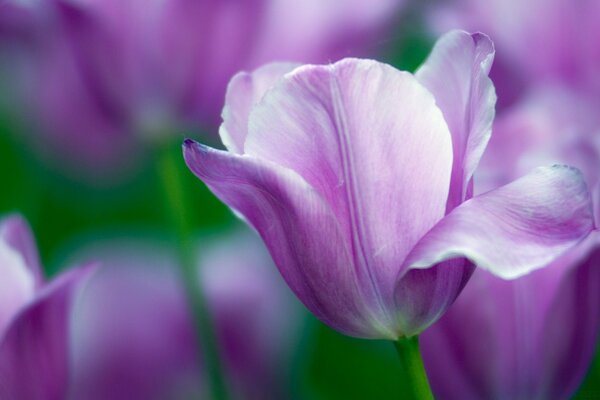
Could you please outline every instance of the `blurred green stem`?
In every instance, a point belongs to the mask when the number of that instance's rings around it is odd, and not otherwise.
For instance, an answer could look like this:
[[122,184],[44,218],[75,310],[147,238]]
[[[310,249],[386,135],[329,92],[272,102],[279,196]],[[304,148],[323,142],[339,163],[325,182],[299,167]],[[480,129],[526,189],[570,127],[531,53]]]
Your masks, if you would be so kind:
[[434,398],[430,388],[419,348],[418,336],[414,336],[410,338],[401,338],[393,343],[399,356],[403,370],[404,370],[412,392],[412,398],[415,400],[433,400]]
[[188,300],[191,307],[198,339],[198,346],[201,351],[198,355],[199,359],[204,365],[201,371],[206,371],[209,379],[209,389],[214,400],[228,400],[227,388],[224,378],[222,365],[220,360],[216,334],[212,316],[207,304],[207,300],[202,292],[200,277],[196,268],[195,257],[192,235],[193,228],[189,210],[191,210],[186,194],[184,178],[185,169],[180,144],[175,147],[168,143],[160,151],[157,164],[160,184],[165,206],[165,212],[171,227],[172,233],[177,241],[181,279],[183,283]]

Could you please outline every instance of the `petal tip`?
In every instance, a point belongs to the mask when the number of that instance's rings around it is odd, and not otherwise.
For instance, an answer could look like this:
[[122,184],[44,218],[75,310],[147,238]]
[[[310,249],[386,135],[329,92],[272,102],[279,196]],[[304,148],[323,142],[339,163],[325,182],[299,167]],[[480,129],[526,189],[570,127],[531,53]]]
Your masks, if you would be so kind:
[[188,138],[185,138],[183,142],[183,146],[185,150],[186,149],[191,148],[194,144],[198,143],[192,139]]

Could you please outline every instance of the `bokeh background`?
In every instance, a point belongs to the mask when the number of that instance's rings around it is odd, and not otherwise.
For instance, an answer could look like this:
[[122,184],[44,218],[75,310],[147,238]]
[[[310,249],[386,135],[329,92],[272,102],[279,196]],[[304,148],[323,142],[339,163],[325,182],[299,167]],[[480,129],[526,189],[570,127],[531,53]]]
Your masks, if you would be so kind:
[[[198,245],[198,252],[210,251],[216,242],[227,243],[231,234],[249,230],[189,172],[181,156],[181,142],[186,136],[218,146],[218,111],[208,110],[210,117],[190,120],[164,128],[163,122],[156,129],[170,131],[147,140],[135,134],[136,139],[122,149],[126,162],[116,168],[117,161],[108,158],[94,165],[84,153],[108,144],[92,145],[90,149],[81,150],[69,135],[94,135],[84,123],[79,132],[60,135],[58,141],[46,128],[32,102],[22,98],[14,73],[14,52],[7,45],[16,35],[5,14],[0,20],[1,49],[0,128],[0,215],[16,212],[23,214],[31,224],[36,236],[47,277],[55,276],[62,270],[108,250],[88,251],[99,244],[132,240],[167,243],[171,248],[178,245],[171,232],[164,181],[158,174],[159,162],[167,154],[174,161],[171,179],[181,179],[187,220]],[[285,352],[284,397],[303,399],[402,398],[406,384],[391,342],[352,339],[332,331],[295,304],[299,311],[288,315],[296,320],[289,353]],[[403,70],[413,71],[427,56],[439,31],[439,25],[432,26],[432,11],[441,8],[442,3],[416,1],[392,5],[367,29],[350,29],[359,20],[354,17],[339,22],[345,26],[318,31],[318,22],[300,19],[306,26],[294,26],[294,17],[279,25],[277,30],[296,29],[295,35],[318,33],[306,46],[316,46],[316,42],[329,40],[334,33],[346,36],[329,49],[319,49],[319,56],[282,51],[256,56],[258,61],[226,65],[223,79],[227,80],[238,68],[251,68],[265,61],[333,61],[345,56],[368,55]],[[575,399],[600,398],[600,357],[599,353]],[[199,64],[208,64],[237,45],[228,41],[215,39],[210,46],[205,46],[199,56]],[[499,89],[499,114],[523,95],[524,83],[512,83]],[[520,19],[519,14],[533,11],[516,7],[510,10],[496,11],[499,24],[508,24]],[[241,25],[261,24],[261,15],[249,15],[246,9],[239,20],[223,21],[234,25],[213,29],[235,29]],[[42,78],[54,80],[68,98],[69,83],[61,84],[61,74],[47,68]],[[348,5],[338,0],[330,11],[333,15],[342,14]],[[75,101],[65,113],[76,118],[82,114]],[[231,1],[230,7],[248,7],[241,1]],[[170,63],[185,62],[185,57],[174,56]],[[508,51],[504,41],[497,48],[497,52]],[[523,68],[515,64],[493,68]],[[302,11],[302,2],[298,0],[296,13]],[[0,13],[6,12],[5,3],[0,3]],[[232,244],[230,252],[242,251]],[[237,274],[230,279],[241,279]],[[593,66],[599,71],[600,63]],[[494,32],[488,32],[494,40]]]

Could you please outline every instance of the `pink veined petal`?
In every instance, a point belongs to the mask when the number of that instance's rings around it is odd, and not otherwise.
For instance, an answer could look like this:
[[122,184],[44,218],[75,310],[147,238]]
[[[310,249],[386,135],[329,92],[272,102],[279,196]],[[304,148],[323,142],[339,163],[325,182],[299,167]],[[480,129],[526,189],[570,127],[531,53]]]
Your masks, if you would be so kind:
[[34,237],[31,231],[29,224],[19,215],[6,217],[0,224],[0,240],[6,243],[22,256],[26,266],[35,279],[35,286],[38,287],[43,283],[43,276],[40,264],[38,252]]
[[478,266],[506,279],[512,279],[543,267],[584,238],[594,227],[592,207],[589,191],[579,171],[571,167],[555,165],[551,167],[540,167],[529,174],[507,185],[473,198],[456,208],[427,233],[411,252],[406,261],[409,268],[427,268],[446,259],[466,257]]
[[7,399],[57,400],[65,398],[68,385],[69,350],[68,350],[70,315],[74,293],[83,280],[93,272],[94,266],[89,266],[69,271],[43,289],[34,301],[19,313],[2,336],[0,344],[0,398]]
[[440,38],[428,58],[415,74],[419,82],[432,92],[438,105],[443,113],[452,135],[454,159],[450,192],[448,200],[448,211],[459,205],[466,197],[468,185],[491,136],[491,128],[495,113],[496,96],[494,86],[488,76],[494,57],[494,47],[492,42],[486,35],[479,33],[472,34],[462,31],[451,31]]
[[346,59],[331,65],[301,67],[288,74],[269,90],[251,113],[245,150],[247,154],[274,162],[299,174],[328,202],[339,223],[350,249],[362,291],[376,297],[379,309],[390,310],[393,306],[393,282],[407,253],[425,232],[444,215],[452,161],[451,139],[445,122],[431,95],[411,74],[399,71],[388,65],[370,60]]
[[265,65],[251,72],[241,72],[235,75],[231,80],[228,86],[225,101],[225,106],[222,113],[223,121],[219,131],[222,142],[231,153],[244,154],[244,145],[248,131],[248,121],[250,112],[253,106],[257,104],[262,98],[266,91],[270,88],[285,74],[299,66],[299,64],[278,62]]
[[212,149],[187,139],[184,144],[184,156],[188,166],[211,190],[219,199],[244,217],[259,233],[269,249],[274,261],[287,283],[308,309],[324,322],[336,329],[349,335],[364,337],[397,337],[389,329],[387,321],[382,321],[381,311],[371,307],[377,300],[360,293],[356,273],[345,238],[329,206],[316,191],[294,172],[246,155],[242,156]]

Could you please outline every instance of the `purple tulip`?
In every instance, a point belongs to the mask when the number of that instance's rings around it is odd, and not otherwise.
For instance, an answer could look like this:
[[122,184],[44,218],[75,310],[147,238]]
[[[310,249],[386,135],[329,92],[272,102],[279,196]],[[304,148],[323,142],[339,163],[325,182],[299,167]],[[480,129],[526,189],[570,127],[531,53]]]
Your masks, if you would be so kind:
[[346,59],[331,65],[307,65],[290,70],[290,66],[273,65],[234,77],[227,92],[221,136],[229,151],[215,150],[188,140],[183,144],[187,165],[214,193],[260,233],[286,282],[312,313],[336,330],[358,337],[395,339],[418,334],[442,315],[463,288],[476,265],[504,278],[513,278],[542,267],[579,242],[594,228],[589,192],[579,172],[566,166],[541,167],[512,183],[471,199],[472,175],[487,144],[494,113],[495,93],[487,75],[493,59],[493,43],[484,35],[453,31],[440,39],[425,64],[413,75],[372,60]]
[[[422,351],[429,379],[437,399],[568,399],[582,380],[593,358],[600,322],[600,233],[597,229],[586,240],[544,268],[513,281],[505,281],[483,271],[477,271],[464,291],[445,316],[422,335]],[[590,100],[564,88],[544,88],[534,89],[519,103],[506,111],[494,126],[494,134],[476,178],[476,191],[483,191],[509,181],[540,162],[570,163],[580,168],[595,194],[599,194],[600,174],[600,121]],[[594,205],[598,217],[600,203],[596,201]]]
[[573,1],[567,0],[456,0],[436,5],[433,11],[431,20],[433,29],[438,32],[443,32],[449,29],[481,30],[489,34],[495,41],[499,54],[496,67],[492,74],[502,101],[506,94],[512,100],[516,100],[520,87],[525,87],[533,81],[539,82],[558,81],[585,91],[594,91],[597,96],[600,92],[600,26],[597,19],[600,14],[600,1],[594,0]]
[[64,398],[67,389],[69,354],[68,348],[70,319],[74,294],[93,268],[89,267],[70,270],[49,283],[44,282],[33,237],[27,224],[21,217],[13,216],[0,220],[0,264],[2,271],[0,298],[0,399],[57,400]]
[[[73,381],[70,399],[143,399],[204,398],[207,388],[197,359],[198,349],[193,323],[177,273],[176,257],[172,249],[161,243],[124,240],[96,245],[84,252],[84,258],[102,259],[103,266],[94,277],[80,299],[81,303],[75,315]],[[285,398],[284,380],[299,325],[300,309],[274,269],[266,252],[255,238],[242,235],[223,241],[215,246],[203,242],[199,266],[210,307],[216,319],[216,330],[227,382],[236,398],[252,399]]]
[[35,0],[31,2],[8,0],[0,8],[0,44],[12,61],[9,70],[20,84],[14,90],[25,102],[25,118],[30,119],[33,114],[40,150],[50,154],[66,155],[80,171],[83,166],[101,176],[107,175],[107,169],[122,170],[131,162],[139,141],[148,142],[164,140],[164,136],[187,130],[198,130],[217,123],[227,83],[235,72],[276,60],[289,60],[305,62],[322,62],[367,49],[404,1],[400,0],[304,0],[260,0],[242,1],[198,0],[147,1],[143,0]]

